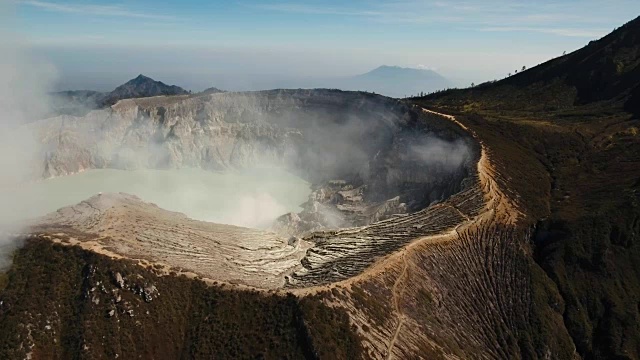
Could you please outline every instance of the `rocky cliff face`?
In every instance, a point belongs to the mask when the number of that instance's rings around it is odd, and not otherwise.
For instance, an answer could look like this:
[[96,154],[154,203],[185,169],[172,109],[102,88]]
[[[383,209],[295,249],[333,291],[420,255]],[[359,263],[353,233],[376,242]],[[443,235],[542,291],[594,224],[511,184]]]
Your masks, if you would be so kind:
[[[446,124],[443,120],[420,113],[392,99],[366,94],[324,90],[277,90],[255,93],[226,93],[122,100],[111,108],[93,111],[84,117],[62,116],[30,124],[43,145],[42,177],[62,176],[93,168],[161,168],[200,167],[215,171],[271,165],[285,167],[314,184],[323,195],[311,200],[308,207],[317,209],[319,204],[329,204],[331,208],[341,207],[336,225],[364,224],[381,219],[399,209],[418,210],[435,201],[440,201],[463,188],[462,180],[473,170],[474,144],[465,133]],[[334,180],[342,181],[344,185],[338,189],[328,183]],[[396,210],[391,211],[390,199],[394,199]]]

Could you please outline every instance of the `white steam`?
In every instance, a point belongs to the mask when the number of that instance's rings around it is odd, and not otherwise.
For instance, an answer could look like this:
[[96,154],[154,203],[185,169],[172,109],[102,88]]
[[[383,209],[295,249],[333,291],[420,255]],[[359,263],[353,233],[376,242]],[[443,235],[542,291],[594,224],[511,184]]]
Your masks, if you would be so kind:
[[431,167],[438,167],[447,172],[457,170],[467,161],[471,158],[471,150],[463,140],[458,140],[449,142],[436,137],[429,136],[422,139],[416,144],[411,146],[409,155],[413,157],[417,160]]
[[243,194],[239,200],[221,221],[221,222],[245,227],[264,228],[271,226],[277,217],[290,210],[278,200],[270,194],[265,192],[250,194]]
[[[29,54],[29,50],[22,38],[10,29],[16,28],[13,20],[15,16],[7,4],[0,4],[0,172],[0,218],[10,213],[15,213],[14,205],[7,198],[7,188],[24,181],[29,178],[33,163],[40,155],[37,143],[31,133],[25,128],[16,129],[26,123],[33,121],[43,114],[47,112],[47,93],[50,85],[55,76],[55,71],[52,67],[36,59]],[[5,234],[19,230],[12,226],[0,228],[0,268],[6,265],[6,257],[8,249],[12,248],[11,239]]]

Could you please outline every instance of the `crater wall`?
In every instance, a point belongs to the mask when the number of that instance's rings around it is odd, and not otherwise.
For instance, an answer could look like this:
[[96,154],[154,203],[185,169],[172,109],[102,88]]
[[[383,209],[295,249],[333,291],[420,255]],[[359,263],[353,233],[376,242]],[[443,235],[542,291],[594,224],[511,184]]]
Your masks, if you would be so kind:
[[43,178],[66,175],[93,168],[116,168],[120,169],[198,167],[216,171],[268,166],[284,167],[315,185],[314,192],[301,217],[281,219],[278,229],[285,233],[297,233],[301,230],[362,225],[387,218],[391,214],[416,211],[462,190],[471,183],[463,180],[473,174],[478,149],[468,134],[439,117],[421,112],[395,100],[371,94],[328,90],[274,90],[261,92],[162,97],[124,100],[107,109],[94,111],[83,117],[61,116],[30,124],[43,147],[40,173]]

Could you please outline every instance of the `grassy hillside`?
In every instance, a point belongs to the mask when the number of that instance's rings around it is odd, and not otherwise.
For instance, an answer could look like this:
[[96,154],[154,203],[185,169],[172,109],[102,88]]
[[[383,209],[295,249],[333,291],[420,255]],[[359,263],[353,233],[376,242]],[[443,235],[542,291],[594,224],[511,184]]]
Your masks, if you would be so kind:
[[551,60],[526,71],[521,72],[500,81],[484,83],[472,88],[439,92],[423,98],[433,106],[462,111],[471,111],[476,110],[497,115],[515,114],[533,116],[543,111],[548,117],[583,120],[585,116],[605,115],[623,111],[640,115],[640,48],[640,19],[639,17],[599,40],[590,42],[587,46],[574,52]]

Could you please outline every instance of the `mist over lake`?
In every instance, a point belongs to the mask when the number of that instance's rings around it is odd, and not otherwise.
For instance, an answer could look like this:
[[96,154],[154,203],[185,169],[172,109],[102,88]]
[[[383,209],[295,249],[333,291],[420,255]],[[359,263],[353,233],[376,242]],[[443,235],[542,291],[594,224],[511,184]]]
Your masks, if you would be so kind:
[[309,183],[281,169],[274,168],[224,172],[211,172],[196,168],[184,168],[173,170],[132,170],[96,169],[69,176],[49,179],[0,190],[6,200],[14,205],[10,207],[2,207],[5,214],[1,214],[3,223],[8,223],[44,215],[65,206],[73,205],[98,193],[121,192],[133,194],[145,201],[154,203],[164,209],[181,212],[194,219],[219,223],[261,228],[268,227],[275,218],[287,212],[297,212],[301,210],[300,205],[306,201],[310,192]]

